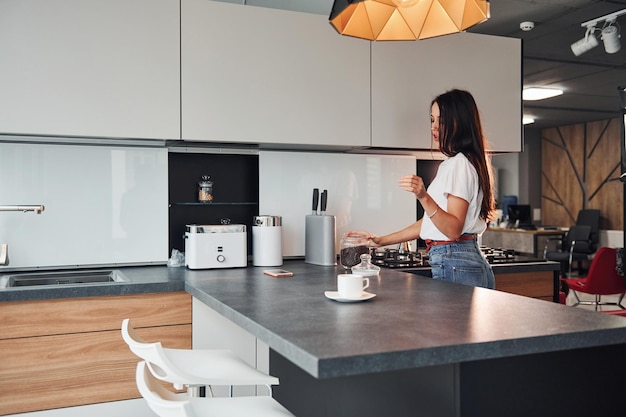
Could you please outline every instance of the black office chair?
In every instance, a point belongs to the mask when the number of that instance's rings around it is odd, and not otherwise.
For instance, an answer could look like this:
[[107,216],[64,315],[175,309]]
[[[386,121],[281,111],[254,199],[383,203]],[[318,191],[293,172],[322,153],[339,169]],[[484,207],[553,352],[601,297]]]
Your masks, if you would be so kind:
[[[591,226],[585,225],[573,225],[563,238],[554,238],[548,239],[544,248],[544,259],[561,262],[561,277],[567,277],[571,276],[572,264],[575,261],[579,262],[579,276],[581,267],[580,262],[584,260],[588,260],[595,251],[590,238],[591,232]],[[554,250],[550,250],[550,246],[555,246]],[[554,242],[557,242],[556,246]]]
[[576,222],[576,225],[587,225],[591,227],[590,236],[592,247],[593,252],[595,253],[599,246],[599,237],[600,215],[600,210],[596,209],[584,209],[579,211]]

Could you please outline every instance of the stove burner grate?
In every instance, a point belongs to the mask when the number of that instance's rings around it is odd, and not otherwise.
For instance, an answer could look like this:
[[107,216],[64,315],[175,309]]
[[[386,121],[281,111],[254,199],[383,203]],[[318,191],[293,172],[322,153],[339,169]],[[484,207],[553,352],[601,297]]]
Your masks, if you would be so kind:
[[[372,248],[371,253],[371,262],[376,265],[389,268],[406,268],[425,267],[429,266],[427,253],[402,251],[398,249],[380,248]],[[487,247],[481,247],[481,250],[490,264],[507,263],[511,263],[516,261],[516,252],[512,249],[493,248]]]
[[427,263],[421,253],[417,252],[408,252],[395,249],[373,249],[371,254],[373,263],[379,266],[382,266],[390,268],[404,268],[425,266]]

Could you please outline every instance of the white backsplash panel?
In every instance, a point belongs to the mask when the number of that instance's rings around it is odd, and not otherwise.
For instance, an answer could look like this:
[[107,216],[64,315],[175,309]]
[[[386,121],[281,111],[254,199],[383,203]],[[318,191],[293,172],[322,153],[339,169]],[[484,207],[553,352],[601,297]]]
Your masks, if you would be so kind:
[[304,256],[305,234],[305,216],[311,214],[313,189],[328,190],[327,214],[336,216],[337,250],[341,236],[349,230],[367,230],[375,234],[385,234],[404,228],[416,220],[416,200],[414,195],[402,190],[396,183],[401,176],[416,173],[416,158],[409,156],[399,156],[268,151],[259,151],[259,215],[282,215],[283,225],[283,256]]
[[168,152],[163,148],[123,147],[0,143],[0,205],[44,205],[46,210],[42,214],[0,211],[0,243],[8,243],[9,265],[0,267],[5,270],[100,265],[165,263],[168,258]]

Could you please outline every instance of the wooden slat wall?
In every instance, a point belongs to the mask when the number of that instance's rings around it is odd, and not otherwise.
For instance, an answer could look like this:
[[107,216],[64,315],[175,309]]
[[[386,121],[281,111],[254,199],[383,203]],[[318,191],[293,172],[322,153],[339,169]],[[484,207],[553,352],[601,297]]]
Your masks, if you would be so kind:
[[620,129],[621,119],[608,120],[546,129],[542,130],[542,223],[568,227],[574,224],[579,210],[584,208],[599,209],[601,213],[600,229],[613,230],[623,230],[623,184],[619,181],[621,148]]
[[25,302],[0,303],[0,319],[6,322],[0,337],[0,350],[2,357],[0,368],[0,415],[120,400],[140,397],[135,384],[135,366],[140,359],[132,353],[122,339],[120,329],[122,319],[128,317],[140,335],[147,341],[161,341],[165,347],[192,349],[191,298],[187,293],[169,293]]

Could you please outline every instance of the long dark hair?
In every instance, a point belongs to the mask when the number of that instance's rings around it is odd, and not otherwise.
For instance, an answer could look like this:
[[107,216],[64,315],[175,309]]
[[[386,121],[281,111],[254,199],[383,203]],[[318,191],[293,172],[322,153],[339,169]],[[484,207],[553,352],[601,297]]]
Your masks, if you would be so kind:
[[440,95],[433,100],[431,104],[437,103],[440,111],[439,128],[439,148],[444,155],[451,157],[459,153],[463,153],[474,167],[478,174],[480,187],[483,193],[483,200],[481,204],[480,217],[485,220],[490,220],[495,206],[495,202],[492,187],[492,179],[490,165],[487,161],[486,150],[486,142],[484,138],[478,108],[472,95],[468,91],[454,89]]

